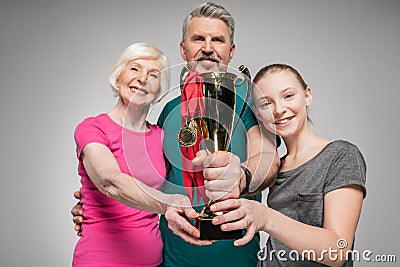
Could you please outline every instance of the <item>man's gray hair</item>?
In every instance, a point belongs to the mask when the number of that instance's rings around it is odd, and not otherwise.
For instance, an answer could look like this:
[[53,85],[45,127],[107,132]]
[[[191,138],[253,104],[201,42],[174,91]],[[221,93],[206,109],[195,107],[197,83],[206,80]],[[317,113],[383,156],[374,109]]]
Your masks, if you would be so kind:
[[235,22],[233,18],[229,12],[223,7],[214,3],[210,2],[205,2],[196,7],[185,19],[183,23],[182,30],[182,41],[184,41],[186,37],[189,23],[193,18],[198,17],[203,17],[219,19],[223,21],[228,27],[230,37],[230,41],[232,45],[234,41]]

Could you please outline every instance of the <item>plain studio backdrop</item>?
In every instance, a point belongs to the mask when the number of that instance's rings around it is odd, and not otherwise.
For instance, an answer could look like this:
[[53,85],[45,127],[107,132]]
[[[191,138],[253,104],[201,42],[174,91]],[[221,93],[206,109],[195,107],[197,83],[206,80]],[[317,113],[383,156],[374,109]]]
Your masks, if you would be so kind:
[[[70,209],[76,203],[72,193],[80,187],[73,134],[76,125],[84,118],[110,110],[115,102],[107,81],[111,66],[125,47],[132,42],[146,42],[154,44],[166,53],[172,65],[180,64],[179,45],[183,18],[201,1],[55,0],[0,0],[0,15],[1,161],[2,191],[0,195],[1,211],[0,266],[70,266],[74,247],[78,239],[74,232]],[[399,210],[399,138],[400,20],[400,2],[395,0],[338,1],[316,0],[284,1],[221,1],[216,2],[227,8],[236,19],[237,27],[235,39],[237,51],[231,66],[247,65],[253,75],[264,65],[279,62],[287,63],[297,68],[314,91],[314,100],[310,113],[316,131],[325,138],[350,140],[360,148],[367,162],[367,193],[356,236],[355,249],[361,252],[369,250],[375,255],[396,255],[399,262],[400,219]],[[375,266],[377,262],[362,261],[355,266]],[[177,80],[177,73],[173,72],[172,86]],[[383,266],[396,266],[386,262]]]

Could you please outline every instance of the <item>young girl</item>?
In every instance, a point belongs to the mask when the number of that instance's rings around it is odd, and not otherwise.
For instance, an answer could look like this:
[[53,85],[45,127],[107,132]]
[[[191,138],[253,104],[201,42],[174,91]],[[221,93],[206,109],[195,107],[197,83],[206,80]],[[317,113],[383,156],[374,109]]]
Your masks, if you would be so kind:
[[317,135],[310,127],[307,111],[312,102],[312,92],[298,72],[290,66],[283,64],[274,64],[262,68],[254,78],[253,96],[256,114],[266,129],[281,136],[287,146],[287,153],[281,160],[281,165],[276,182],[270,189],[266,206],[258,202],[242,199],[234,199],[218,202],[210,208],[215,211],[227,210],[231,211],[214,219],[214,224],[221,224],[222,230],[246,229],[246,234],[242,239],[236,240],[234,244],[238,246],[246,244],[257,231],[265,231],[270,235],[265,250],[261,253],[262,265],[271,266],[319,266],[323,264],[334,266],[352,266],[352,259],[346,254],[353,246],[355,233],[361,210],[363,198],[365,197],[366,166],[363,156],[355,145],[343,140],[330,141]]

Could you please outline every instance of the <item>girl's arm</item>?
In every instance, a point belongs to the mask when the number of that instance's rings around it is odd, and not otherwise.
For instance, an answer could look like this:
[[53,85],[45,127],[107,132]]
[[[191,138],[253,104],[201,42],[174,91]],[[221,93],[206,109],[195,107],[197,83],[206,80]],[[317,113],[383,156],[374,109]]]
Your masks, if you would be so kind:
[[[293,250],[296,250],[301,256],[303,251],[311,251],[315,252],[316,258],[308,258],[312,260],[331,266],[342,266],[346,259],[346,252],[352,248],[355,233],[361,211],[363,196],[363,192],[360,186],[355,185],[341,188],[331,191],[324,196],[324,220],[322,228],[308,225],[290,218],[258,202],[244,199],[232,199],[215,203],[211,208],[213,211],[224,210],[233,210],[225,214],[217,217],[212,221],[216,224],[222,224],[221,228],[228,231],[238,229],[246,229],[246,234],[242,239],[236,240],[234,244],[238,246],[246,244],[251,240],[255,233],[262,230],[274,237]],[[305,257],[313,254],[304,253]],[[230,224],[229,221],[239,220]],[[337,250],[336,254],[332,253],[333,250]],[[330,258],[329,250],[332,255]]]

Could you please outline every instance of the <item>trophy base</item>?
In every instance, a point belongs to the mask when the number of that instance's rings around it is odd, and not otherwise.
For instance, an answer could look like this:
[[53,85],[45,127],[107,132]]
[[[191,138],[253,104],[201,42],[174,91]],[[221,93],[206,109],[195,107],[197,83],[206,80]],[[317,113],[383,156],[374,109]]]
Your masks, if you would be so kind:
[[220,229],[220,225],[216,225],[212,224],[212,218],[205,218],[199,217],[196,221],[196,226],[200,231],[200,240],[230,240],[239,239],[243,237],[243,230],[223,231]]

